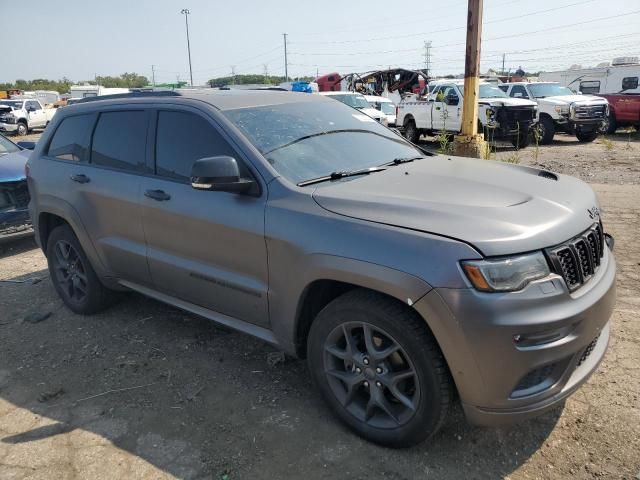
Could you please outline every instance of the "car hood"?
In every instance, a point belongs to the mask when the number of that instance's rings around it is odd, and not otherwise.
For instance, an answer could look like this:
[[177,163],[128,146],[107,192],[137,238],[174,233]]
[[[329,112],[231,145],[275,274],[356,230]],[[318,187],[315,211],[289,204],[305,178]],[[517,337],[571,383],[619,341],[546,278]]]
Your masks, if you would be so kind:
[[553,105],[564,105],[573,103],[580,104],[599,105],[608,103],[606,99],[600,97],[588,95],[565,95],[561,96],[546,97],[537,99],[540,104],[545,103]]
[[538,104],[530,100],[526,100],[523,98],[499,97],[501,98],[481,98],[477,101],[481,105],[492,105],[498,107],[534,107]]
[[492,256],[526,252],[559,244],[585,230],[597,220],[591,217],[589,210],[598,205],[594,192],[587,184],[575,178],[527,167],[496,162],[458,157],[436,156],[389,168],[385,171],[318,185],[313,194],[315,201],[322,207],[334,213],[368,221],[416,230],[461,240],[476,247],[483,255]]
[[30,155],[31,151],[27,150],[22,150],[20,151],[0,156],[0,182],[6,182],[19,181],[25,179],[25,165]]

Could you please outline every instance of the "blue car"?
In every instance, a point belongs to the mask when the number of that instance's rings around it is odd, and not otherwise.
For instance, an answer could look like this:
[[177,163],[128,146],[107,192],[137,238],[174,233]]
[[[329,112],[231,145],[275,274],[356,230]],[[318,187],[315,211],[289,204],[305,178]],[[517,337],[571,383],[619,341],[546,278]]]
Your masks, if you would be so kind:
[[25,231],[31,228],[31,222],[28,211],[29,195],[25,171],[25,165],[30,154],[35,145],[35,142],[20,142],[16,144],[0,134],[0,238],[11,234]]

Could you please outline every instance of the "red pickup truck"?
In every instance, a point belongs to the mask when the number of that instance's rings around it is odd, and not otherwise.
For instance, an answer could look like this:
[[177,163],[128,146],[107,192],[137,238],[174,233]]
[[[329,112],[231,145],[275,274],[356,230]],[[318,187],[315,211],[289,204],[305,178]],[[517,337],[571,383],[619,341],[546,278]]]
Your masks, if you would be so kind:
[[640,131],[640,94],[634,93],[619,93],[615,94],[597,94],[607,99],[610,105],[609,122],[607,133],[613,133],[620,127],[633,126]]

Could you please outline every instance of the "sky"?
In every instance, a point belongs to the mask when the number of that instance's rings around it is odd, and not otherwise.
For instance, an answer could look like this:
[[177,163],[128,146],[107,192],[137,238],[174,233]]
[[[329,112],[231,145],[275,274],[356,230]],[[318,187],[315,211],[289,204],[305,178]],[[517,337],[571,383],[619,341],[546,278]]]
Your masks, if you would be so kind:
[[[288,76],[316,75],[336,71],[343,74],[390,67],[423,68],[425,64],[425,42],[430,41],[431,70],[435,76],[464,71],[464,49],[467,0],[395,2],[387,0],[348,1],[327,0],[311,2],[283,0],[268,2],[256,0],[100,0],[35,0],[17,3],[13,0],[0,0],[0,18],[11,25],[0,62],[0,82],[37,78],[91,80],[95,76],[118,75],[124,72],[135,72],[151,78],[154,64],[156,83],[190,80],[183,8],[190,9],[189,26],[194,84],[204,84],[208,79],[237,73],[284,75],[283,32],[288,34]],[[506,70],[515,71],[520,65],[527,71],[566,69],[572,64],[595,65],[618,56],[640,56],[640,0],[484,0],[481,71],[501,68],[504,53]]]

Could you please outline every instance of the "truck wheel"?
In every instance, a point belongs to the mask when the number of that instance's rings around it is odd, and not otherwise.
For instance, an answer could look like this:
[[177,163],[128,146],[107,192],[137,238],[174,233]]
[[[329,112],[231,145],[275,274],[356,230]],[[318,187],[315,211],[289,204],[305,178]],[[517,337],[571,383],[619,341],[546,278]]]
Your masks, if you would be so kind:
[[547,145],[552,143],[555,133],[555,126],[553,121],[550,117],[542,116],[537,124],[539,143],[543,145]]
[[19,122],[17,125],[17,130],[16,132],[18,136],[23,136],[28,134],[28,127],[26,123],[24,122]]
[[526,148],[530,144],[531,138],[531,134],[528,132],[521,132],[521,133],[511,138],[511,142],[516,149]]
[[615,133],[617,129],[617,124],[614,111],[610,111],[609,115],[607,119],[605,122],[606,129],[604,133],[611,134],[615,134]]
[[420,137],[420,133],[415,124],[414,120],[410,120],[405,123],[404,128],[404,134],[405,138],[414,144],[418,142]]
[[392,447],[404,447],[416,444],[430,437],[440,428],[447,414],[453,393],[451,378],[443,355],[423,319],[413,310],[394,300],[372,291],[357,289],[338,297],[320,312],[312,325],[307,344],[308,364],[313,381],[331,408],[344,423],[359,435],[370,441]]
[[597,138],[598,134],[597,128],[593,130],[587,131],[585,132],[580,130],[576,130],[576,136],[579,142],[584,143],[592,142]]
[[62,225],[55,228],[48,237],[47,243],[46,254],[50,276],[56,291],[67,307],[74,312],[80,314],[90,314],[102,310],[114,302],[117,294],[103,286],[97,276],[72,229],[67,225]]

